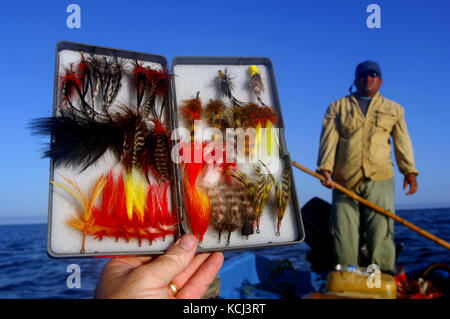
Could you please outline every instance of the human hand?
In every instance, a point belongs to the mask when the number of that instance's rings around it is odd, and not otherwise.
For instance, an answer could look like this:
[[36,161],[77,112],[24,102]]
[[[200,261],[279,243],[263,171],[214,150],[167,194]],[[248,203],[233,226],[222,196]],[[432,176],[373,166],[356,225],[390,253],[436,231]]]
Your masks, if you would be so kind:
[[[157,257],[114,257],[105,266],[96,287],[94,295],[95,298],[124,298],[128,299],[147,298],[171,299],[178,298],[201,298],[214,279],[223,263],[223,254],[219,252],[212,253],[200,253],[195,255],[198,243],[197,239],[191,234],[185,234],[164,254]],[[176,298],[168,288],[169,283],[175,284],[178,289]]]
[[325,178],[326,180],[327,181],[321,180],[321,184],[329,188],[333,189],[335,188],[334,183],[332,183],[331,177],[331,173],[329,171],[325,170],[320,172]]
[[410,173],[405,176],[403,186],[403,190],[407,190],[406,189],[409,184],[409,190],[406,194],[406,195],[410,195],[414,194],[417,190],[418,186],[416,178],[416,176],[414,173]]

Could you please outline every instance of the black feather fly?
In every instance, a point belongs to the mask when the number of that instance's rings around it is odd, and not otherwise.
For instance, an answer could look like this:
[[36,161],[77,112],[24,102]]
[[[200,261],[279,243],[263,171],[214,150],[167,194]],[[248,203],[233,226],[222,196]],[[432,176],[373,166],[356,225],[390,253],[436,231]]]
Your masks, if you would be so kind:
[[102,156],[111,144],[120,144],[121,137],[119,131],[108,123],[96,121],[90,118],[76,115],[63,113],[61,116],[55,117],[38,118],[31,122],[30,126],[32,134],[39,135],[51,136],[52,140],[48,148],[44,152],[42,156],[51,158],[55,166],[67,166],[80,167],[84,170]]

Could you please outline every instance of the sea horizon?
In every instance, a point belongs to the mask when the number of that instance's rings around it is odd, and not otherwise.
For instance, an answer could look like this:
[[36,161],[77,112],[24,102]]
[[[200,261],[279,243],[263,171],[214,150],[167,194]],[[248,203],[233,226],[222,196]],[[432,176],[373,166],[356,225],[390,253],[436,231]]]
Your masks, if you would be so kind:
[[[48,215],[39,215],[37,216],[10,216],[0,217],[0,226],[5,225],[23,225],[44,224],[48,224]],[[440,209],[450,209],[450,203],[438,203],[434,204],[400,204],[395,207],[395,211],[414,210]]]

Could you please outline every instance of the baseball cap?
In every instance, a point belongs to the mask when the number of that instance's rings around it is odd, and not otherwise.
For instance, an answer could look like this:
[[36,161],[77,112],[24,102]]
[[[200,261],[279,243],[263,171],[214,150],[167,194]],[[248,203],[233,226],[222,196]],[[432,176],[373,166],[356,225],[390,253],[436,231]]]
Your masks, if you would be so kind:
[[358,64],[355,73],[355,78],[357,78],[363,73],[370,70],[372,71],[376,71],[379,75],[381,78],[381,69],[378,63],[374,61],[368,60]]

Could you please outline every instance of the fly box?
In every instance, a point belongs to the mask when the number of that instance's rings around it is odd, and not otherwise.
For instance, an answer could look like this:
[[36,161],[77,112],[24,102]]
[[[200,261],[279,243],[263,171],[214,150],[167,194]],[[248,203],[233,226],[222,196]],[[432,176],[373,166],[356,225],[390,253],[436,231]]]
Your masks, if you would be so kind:
[[304,235],[293,175],[284,135],[284,125],[271,61],[266,58],[202,57],[178,57],[173,60],[171,70],[164,56],[59,41],[56,48],[54,103],[52,117],[36,119],[31,126],[35,133],[50,136],[51,142],[44,155],[50,159],[49,213],[48,226],[48,254],[54,257],[67,257],[162,254],[184,233],[192,233],[200,240],[198,251],[262,248],[300,243]]

